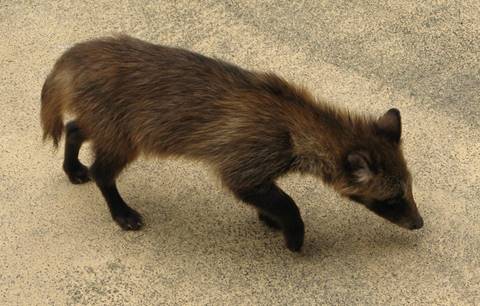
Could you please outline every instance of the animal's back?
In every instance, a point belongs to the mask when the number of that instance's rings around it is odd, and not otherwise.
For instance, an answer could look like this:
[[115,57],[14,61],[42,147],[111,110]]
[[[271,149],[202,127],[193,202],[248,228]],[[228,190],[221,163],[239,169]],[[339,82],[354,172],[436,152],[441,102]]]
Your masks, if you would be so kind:
[[209,159],[221,164],[228,160],[256,159],[259,163],[284,161],[286,156],[278,157],[275,152],[289,152],[290,146],[288,129],[282,121],[282,112],[286,96],[295,94],[293,89],[280,79],[273,76],[248,71],[227,63],[185,50],[156,45],[128,37],[123,36],[89,41],[75,45],[61,56],[49,78],[57,83],[57,89],[63,91],[63,100],[61,109],[72,113],[80,127],[95,144],[120,150],[125,149],[148,153],[186,155]]

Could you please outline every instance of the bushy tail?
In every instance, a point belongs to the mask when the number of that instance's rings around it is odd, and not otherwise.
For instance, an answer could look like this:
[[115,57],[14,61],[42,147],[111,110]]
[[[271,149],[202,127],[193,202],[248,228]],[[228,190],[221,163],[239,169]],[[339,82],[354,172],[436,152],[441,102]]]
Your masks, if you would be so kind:
[[43,141],[45,141],[49,138],[52,138],[55,148],[57,148],[62,136],[64,128],[63,119],[63,105],[62,94],[57,91],[59,89],[55,83],[52,72],[47,78],[43,86],[41,96],[41,123],[43,130]]

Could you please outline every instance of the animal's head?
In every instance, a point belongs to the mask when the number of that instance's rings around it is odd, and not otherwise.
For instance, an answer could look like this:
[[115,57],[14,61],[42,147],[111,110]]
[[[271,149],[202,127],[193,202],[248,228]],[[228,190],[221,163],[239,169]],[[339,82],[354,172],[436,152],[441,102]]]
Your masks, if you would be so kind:
[[401,148],[401,121],[400,112],[396,109],[391,109],[373,123],[371,135],[368,135],[366,140],[361,140],[345,154],[343,162],[344,173],[340,190],[341,194],[356,202],[363,204],[366,208],[378,215],[404,228],[411,229],[420,229],[423,225],[423,220],[418,211],[412,192],[412,179],[407,167]]

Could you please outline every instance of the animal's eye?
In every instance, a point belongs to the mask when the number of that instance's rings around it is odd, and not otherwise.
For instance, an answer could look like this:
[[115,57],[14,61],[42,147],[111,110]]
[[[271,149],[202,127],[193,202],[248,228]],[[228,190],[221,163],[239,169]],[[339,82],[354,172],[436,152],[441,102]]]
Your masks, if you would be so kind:
[[385,201],[386,204],[390,206],[393,206],[398,205],[401,201],[401,196],[397,196],[397,197],[392,198]]
[[389,199],[391,200],[387,200],[386,203],[385,201],[386,205],[391,206],[393,206],[397,204],[398,202],[394,199]]

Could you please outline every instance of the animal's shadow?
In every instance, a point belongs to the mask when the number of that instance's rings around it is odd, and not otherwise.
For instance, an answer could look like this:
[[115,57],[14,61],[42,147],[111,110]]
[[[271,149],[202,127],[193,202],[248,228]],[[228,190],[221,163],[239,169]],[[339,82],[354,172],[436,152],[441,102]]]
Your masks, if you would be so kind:
[[306,231],[305,243],[300,253],[292,253],[285,246],[281,232],[267,227],[258,220],[255,210],[233,198],[227,191],[219,192],[211,192],[185,183],[166,195],[152,188],[141,194],[133,189],[129,193],[132,206],[138,208],[145,217],[146,226],[143,230],[145,235],[150,235],[150,239],[159,241],[158,253],[170,248],[178,249],[186,256],[197,256],[203,254],[214,253],[218,256],[231,256],[236,253],[244,260],[262,257],[302,258],[306,260],[322,260],[331,256],[339,258],[357,253],[360,256],[371,256],[373,252],[379,254],[393,253],[404,250],[413,249],[417,246],[422,235],[417,232],[410,232],[399,228],[361,210],[346,207],[332,209],[334,204],[317,207],[306,207],[307,212],[304,216]]

